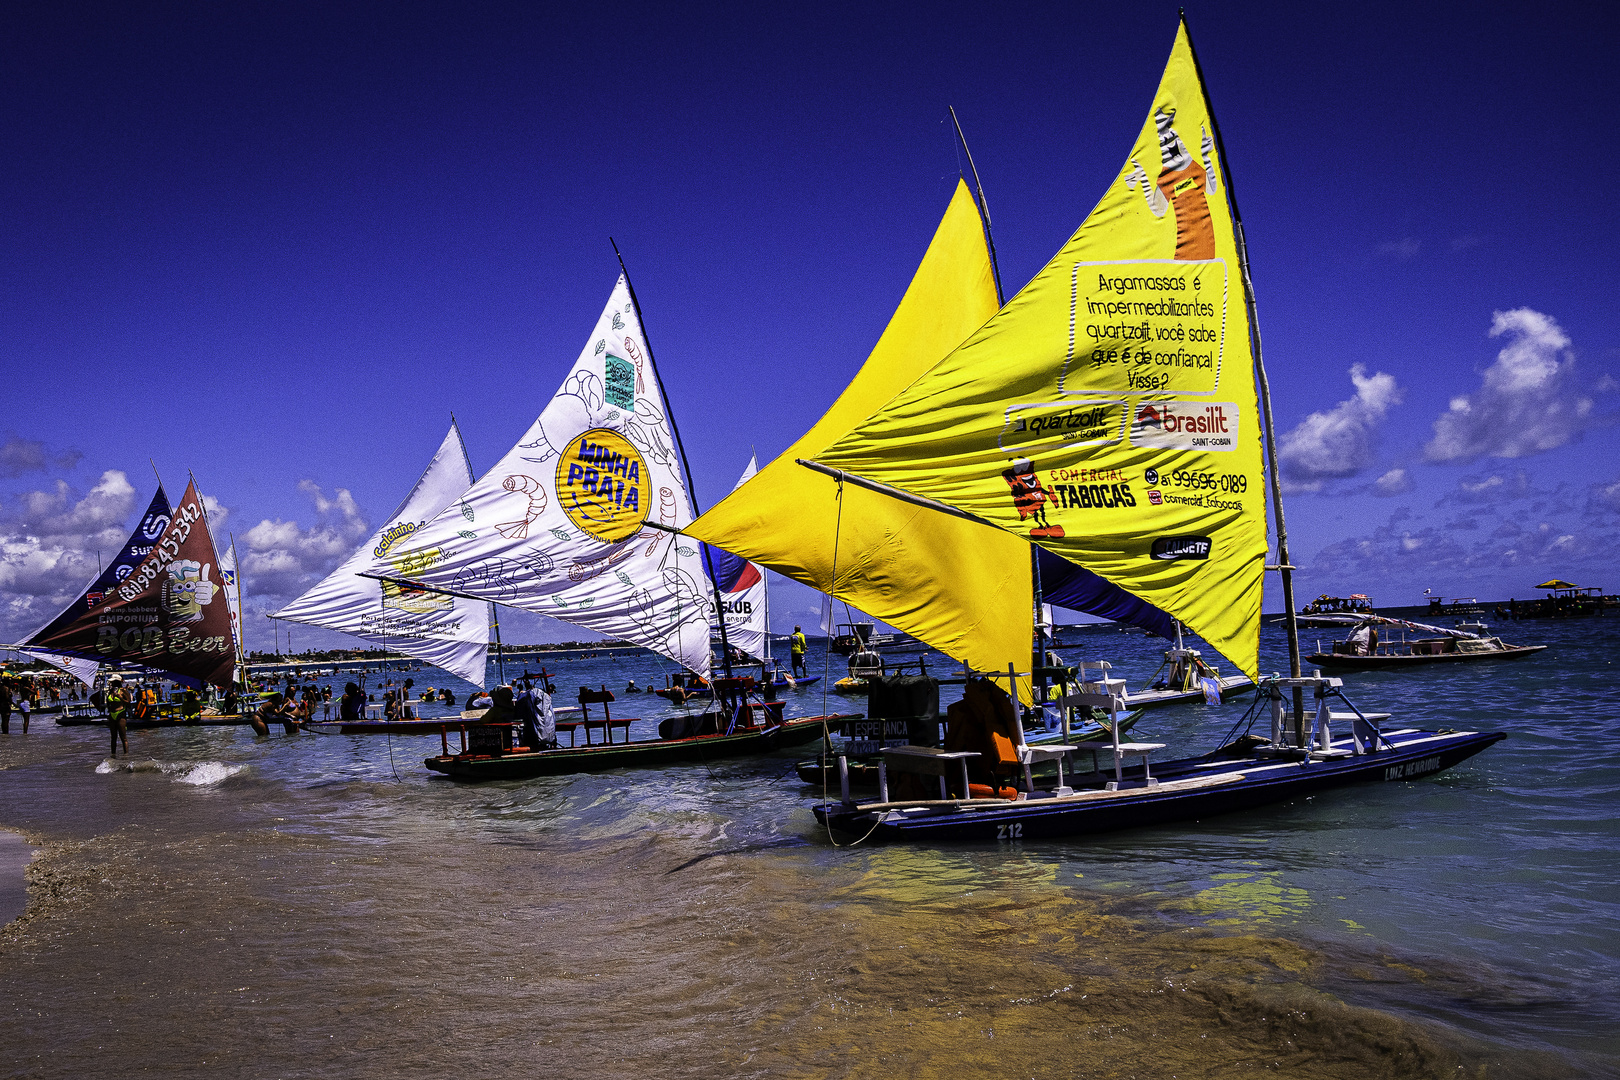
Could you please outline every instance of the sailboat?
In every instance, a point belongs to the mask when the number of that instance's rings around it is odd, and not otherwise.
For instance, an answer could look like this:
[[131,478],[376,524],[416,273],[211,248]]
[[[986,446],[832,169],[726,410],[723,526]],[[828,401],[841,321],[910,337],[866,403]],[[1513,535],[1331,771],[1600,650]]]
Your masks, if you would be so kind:
[[[15,647],[61,668],[88,685],[92,685],[104,657],[93,652],[81,653],[61,648],[49,649],[40,647],[42,643],[78,621],[119,583],[130,576],[152,549],[170,522],[171,506],[160,482],[146,509],[120,550],[79,596],[43,627],[30,635]],[[100,711],[93,708],[80,707],[64,710],[62,719],[74,723],[89,723]]]
[[196,483],[192,480],[178,504],[150,512],[137,529],[143,551],[131,568],[117,560],[108,568],[113,578],[104,583],[100,577],[84,597],[28,642],[39,649],[111,664],[132,663],[195,687],[208,683],[222,688],[230,685],[238,649],[218,570],[219,559]]
[[341,566],[272,617],[352,634],[383,647],[413,656],[481,687],[485,686],[490,627],[489,606],[485,602],[361,576],[396,549],[411,543],[411,537],[463,496],[475,480],[457,423],[452,418],[449,430],[409,494],[383,524]]
[[[1226,155],[1184,20],[1148,116],[1125,164],[1096,208],[1052,261],[995,315],[940,361],[805,460],[840,488],[819,504],[833,514],[838,493],[854,488],[1005,531],[1086,574],[1123,604],[1144,607],[1186,625],[1261,685],[1248,723],[1270,718],[1268,736],[1242,734],[1201,757],[1153,763],[1159,744],[1112,740],[1113,764],[1037,789],[1029,766],[1063,747],[1030,748],[1008,692],[987,679],[970,679],[946,747],[886,747],[877,802],[841,798],[812,808],[832,830],[884,839],[989,840],[1059,836],[1190,818],[1265,804],[1356,781],[1412,779],[1450,768],[1504,737],[1504,733],[1388,729],[1388,714],[1363,712],[1345,697],[1341,681],[1302,671],[1265,369],[1261,362],[1248,260]],[[1258,678],[1260,600],[1268,550],[1266,519],[1268,480],[1287,617],[1291,673]],[[1104,678],[1085,683],[1070,700],[1118,715],[1125,707],[1122,681]],[[887,772],[922,774],[939,785],[939,798],[890,798]],[[1016,682],[1021,651],[1006,651],[1002,678]]]
[[[678,533],[693,517],[690,474],[627,274],[621,274],[583,349],[559,389],[517,445],[437,516],[402,537],[360,574],[424,594],[463,597],[523,608],[653,650],[705,679],[711,675],[709,613],[723,605],[703,583],[717,577],[696,543]],[[615,731],[628,732],[628,720],[611,717],[612,691],[579,688],[583,719],[556,723],[572,743],[556,749],[511,743],[504,734],[466,727],[462,751],[451,753],[446,735],[442,754],[425,760],[428,769],[467,780],[535,776],[751,753],[809,741],[821,734],[821,717],[783,720],[782,706],[749,698],[750,679],[726,678],[715,681],[725,709],[707,716],[664,721],[658,739],[614,742]],[[586,745],[572,745],[583,729]]]

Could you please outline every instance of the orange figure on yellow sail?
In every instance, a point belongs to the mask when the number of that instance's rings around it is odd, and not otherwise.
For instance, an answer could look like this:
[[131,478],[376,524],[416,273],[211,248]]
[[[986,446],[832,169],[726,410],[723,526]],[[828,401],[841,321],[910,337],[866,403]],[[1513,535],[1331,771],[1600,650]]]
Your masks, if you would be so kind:
[[1161,157],[1161,172],[1150,186],[1143,166],[1132,160],[1133,171],[1125,181],[1130,188],[1140,184],[1153,216],[1160,217],[1173,206],[1175,212],[1176,232],[1175,259],[1179,261],[1207,260],[1215,258],[1215,240],[1206,190],[1218,190],[1218,181],[1210,159],[1214,141],[1205,129],[1202,133],[1202,164],[1194,160],[1172,124],[1176,113],[1173,107],[1158,106],[1153,117],[1159,138]]
[[1046,517],[1045,504],[1050,498],[1034,469],[1033,461],[1021,458],[1014,461],[1011,468],[1004,471],[1002,475],[1008,484],[1021,521],[1033,517],[1037,524],[1031,528],[1030,535],[1037,538],[1062,538],[1065,534],[1063,527],[1050,525]]

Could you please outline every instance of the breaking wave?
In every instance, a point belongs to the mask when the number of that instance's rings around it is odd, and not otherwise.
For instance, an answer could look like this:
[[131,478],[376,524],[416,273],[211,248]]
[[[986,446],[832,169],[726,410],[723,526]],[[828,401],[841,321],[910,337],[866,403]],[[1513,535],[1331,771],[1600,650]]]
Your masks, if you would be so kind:
[[109,758],[102,761],[94,771],[99,774],[109,774],[117,772],[138,773],[155,772],[166,776],[179,783],[194,786],[215,786],[245,771],[248,766],[217,761],[187,762],[171,762],[152,759],[140,760],[117,760]]

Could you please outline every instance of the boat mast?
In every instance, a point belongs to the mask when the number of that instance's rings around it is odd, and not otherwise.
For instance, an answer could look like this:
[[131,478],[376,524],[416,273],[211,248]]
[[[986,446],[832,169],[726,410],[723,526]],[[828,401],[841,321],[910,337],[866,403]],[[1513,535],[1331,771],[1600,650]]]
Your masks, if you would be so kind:
[[[1285,625],[1288,643],[1291,677],[1297,681],[1303,674],[1297,618],[1287,537],[1276,454],[1276,443],[1268,380],[1263,362],[1255,299],[1244,230],[1221,132],[1213,106],[1205,92],[1205,101],[1233,219],[1236,249],[1243,289],[1263,421],[1264,443],[1277,539],[1277,563],[1285,606]],[[1296,684],[1293,689],[1296,746],[1304,746],[1304,689]],[[1188,27],[1188,44],[1201,89],[1205,88],[1205,80]],[[1186,21],[1184,11],[1180,18],[1185,27]]]
[[[701,545],[704,563],[713,590],[721,642],[722,663],[727,680],[732,678],[731,658],[725,623],[725,607],[708,545]],[[663,383],[657,372],[654,356],[642,311],[622,255],[613,239],[609,239],[621,268],[647,351],[649,365],[652,369],[655,382],[663,393]],[[689,499],[695,516],[698,512],[698,505],[689,461],[685,453],[673,410],[666,396],[664,400],[665,410],[686,477]]]
[[[982,184],[954,107],[948,106],[958,140],[973,178],[975,200],[980,212],[998,305],[998,309],[1006,305],[993,238],[990,216]],[[1032,699],[1037,685],[1044,689],[1044,678],[1037,680],[1035,671],[1046,666],[1046,637],[1043,625],[1044,603],[1039,564],[1039,545],[1030,543],[1030,567],[1034,634],[1031,677]],[[1016,688],[1010,685],[1008,692],[1016,697]]]

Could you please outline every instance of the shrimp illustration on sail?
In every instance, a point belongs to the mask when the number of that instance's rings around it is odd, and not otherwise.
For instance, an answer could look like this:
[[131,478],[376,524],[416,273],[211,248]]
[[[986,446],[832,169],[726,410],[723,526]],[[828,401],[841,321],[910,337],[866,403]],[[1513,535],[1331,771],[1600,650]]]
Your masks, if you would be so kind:
[[569,571],[569,580],[578,582],[591,579],[633,555],[635,542],[640,537],[632,537],[631,539],[600,552],[576,558]]
[[524,494],[528,497],[526,515],[520,520],[497,525],[496,530],[502,535],[510,539],[522,539],[527,537],[529,526],[543,514],[548,503],[548,497],[541,482],[531,476],[523,474],[514,474],[506,477],[501,486],[508,492]]
[[[658,516],[660,523],[666,526],[674,527],[677,513],[677,505],[674,493],[669,487],[659,487],[659,497]],[[644,558],[651,558],[657,550],[662,536],[655,532],[644,553]]]

